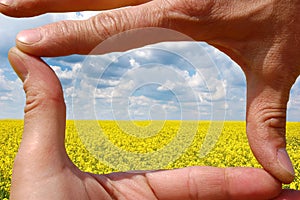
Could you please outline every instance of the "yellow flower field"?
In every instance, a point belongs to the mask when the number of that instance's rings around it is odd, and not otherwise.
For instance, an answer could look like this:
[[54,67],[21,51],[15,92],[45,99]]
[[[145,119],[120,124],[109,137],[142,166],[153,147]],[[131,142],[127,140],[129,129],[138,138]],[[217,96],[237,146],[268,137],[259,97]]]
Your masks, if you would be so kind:
[[[75,164],[82,170],[100,174],[114,171],[125,170],[155,168],[163,168],[167,169],[176,168],[180,168],[193,165],[225,167],[238,166],[246,166],[261,167],[253,156],[247,142],[245,131],[245,122],[225,122],[220,136],[216,133],[215,138],[208,144],[211,148],[204,157],[200,152],[210,126],[210,122],[182,121],[156,121],[152,122],[146,121],[131,122],[123,121],[101,121],[97,122],[85,121],[67,121],[66,145],[68,154]],[[23,121],[19,120],[1,120],[0,125],[0,199],[4,199],[9,198],[10,183],[13,161],[17,151],[22,135]],[[300,138],[299,134],[300,130],[300,123],[295,123],[289,122],[287,125],[287,139],[288,145],[287,149],[294,164],[297,178],[294,182],[289,185],[284,185],[285,188],[300,189]],[[102,129],[100,136],[99,129]],[[214,139],[217,141],[215,145]]]

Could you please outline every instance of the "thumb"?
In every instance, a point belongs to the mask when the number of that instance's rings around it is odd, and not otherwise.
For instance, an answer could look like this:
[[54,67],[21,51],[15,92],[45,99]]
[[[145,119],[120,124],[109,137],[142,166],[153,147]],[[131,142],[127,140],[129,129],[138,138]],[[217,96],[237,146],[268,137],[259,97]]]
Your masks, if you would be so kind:
[[18,75],[23,82],[26,95],[26,101],[24,123],[24,131],[19,151],[16,160],[23,164],[30,165],[31,167],[36,164],[46,166],[51,166],[55,163],[61,163],[61,158],[65,158],[66,156],[64,144],[66,111],[61,85],[57,77],[50,67],[45,64],[41,59],[25,54],[16,48],[12,48],[9,53],[9,59],[11,64]]
[[[256,158],[268,172],[284,183],[289,183],[293,181],[295,174],[291,161],[286,150],[286,141],[285,136],[286,128],[286,111],[290,88],[292,87],[292,83],[286,83],[277,77],[272,76],[270,81],[270,79],[254,76],[247,76],[247,134],[250,146]],[[275,81],[280,80],[282,81]]]

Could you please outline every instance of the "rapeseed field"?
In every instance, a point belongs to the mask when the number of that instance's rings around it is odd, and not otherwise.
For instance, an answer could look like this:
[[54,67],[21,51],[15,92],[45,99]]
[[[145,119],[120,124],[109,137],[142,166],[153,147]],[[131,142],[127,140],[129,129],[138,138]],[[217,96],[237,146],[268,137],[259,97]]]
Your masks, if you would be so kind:
[[[114,171],[125,170],[155,168],[161,168],[168,169],[199,165],[204,166],[229,167],[238,166],[260,167],[250,150],[247,140],[245,130],[245,122],[225,122],[220,134],[216,134],[216,138],[212,140],[211,149],[203,156],[200,151],[207,135],[211,122],[202,122],[193,121],[189,122],[173,121],[138,121],[134,122],[124,121],[98,121],[95,127],[95,122],[85,121],[68,121],[66,131],[66,146],[68,154],[74,163],[82,170],[98,174],[109,173]],[[1,120],[0,126],[0,199],[8,199],[9,197],[13,161],[16,154],[22,137],[23,125],[23,121],[19,120]],[[287,140],[288,144],[287,149],[290,155],[294,165],[297,177],[294,182],[289,185],[284,185],[285,188],[300,189],[300,139],[299,135],[300,129],[300,123],[289,122],[287,125]],[[159,159],[161,165],[156,165]],[[103,135],[99,136],[99,129]],[[104,140],[108,142],[98,143]]]

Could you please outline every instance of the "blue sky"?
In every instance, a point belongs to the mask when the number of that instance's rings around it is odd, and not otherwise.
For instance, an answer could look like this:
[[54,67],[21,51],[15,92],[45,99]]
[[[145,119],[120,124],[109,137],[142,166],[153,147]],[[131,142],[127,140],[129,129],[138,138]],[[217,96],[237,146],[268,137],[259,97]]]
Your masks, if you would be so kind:
[[[225,55],[216,49],[204,43],[196,42],[165,42],[123,52],[114,52],[109,54],[84,56],[74,55],[66,57],[52,58],[43,58],[52,67],[60,79],[63,86],[67,110],[68,119],[118,119],[122,120],[139,119],[172,119],[239,120],[245,120],[246,90],[245,78],[238,65],[233,62]],[[64,19],[86,19],[96,12],[82,12],[80,13],[48,14],[37,17],[24,19],[24,18],[17,19],[6,17],[0,14],[0,119],[13,118],[21,119],[23,115],[23,110],[25,98],[21,83],[11,68],[7,59],[7,53],[10,48],[15,45],[15,37],[19,31],[39,26]],[[300,121],[300,84],[298,80],[292,89],[290,100],[288,104],[288,121]]]

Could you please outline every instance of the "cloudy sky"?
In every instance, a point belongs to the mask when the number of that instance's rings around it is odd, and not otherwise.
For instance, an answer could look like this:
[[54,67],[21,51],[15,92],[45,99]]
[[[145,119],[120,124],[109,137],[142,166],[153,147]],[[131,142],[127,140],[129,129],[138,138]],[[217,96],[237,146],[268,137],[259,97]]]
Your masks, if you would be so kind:
[[[109,54],[81,56],[77,55],[55,58],[43,58],[52,67],[60,79],[63,86],[68,115],[68,119],[118,119],[122,120],[139,119],[170,119],[241,120],[245,120],[245,78],[240,68],[225,55],[205,43],[193,42],[165,42],[123,52],[114,52]],[[49,14],[27,19],[17,19],[6,17],[0,14],[0,119],[13,118],[23,118],[24,96],[21,83],[11,68],[7,58],[7,53],[10,48],[15,45],[15,37],[19,31],[39,26],[64,19],[85,19],[95,14],[91,12],[83,12],[79,13]],[[291,96],[288,106],[288,121],[300,121],[300,84],[298,80],[291,91]]]

